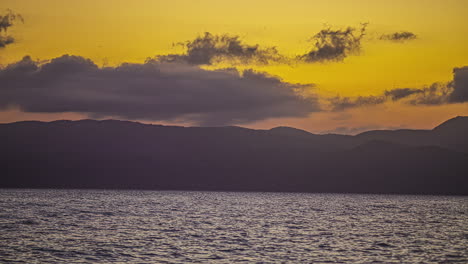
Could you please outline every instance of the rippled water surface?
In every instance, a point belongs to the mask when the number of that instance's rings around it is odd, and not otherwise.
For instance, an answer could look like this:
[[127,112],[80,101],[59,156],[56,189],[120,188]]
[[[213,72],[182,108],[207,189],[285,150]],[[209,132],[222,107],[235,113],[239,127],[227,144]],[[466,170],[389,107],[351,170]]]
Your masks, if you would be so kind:
[[142,263],[315,263],[327,262],[358,263],[380,262],[385,263],[468,263],[468,197],[328,194],[192,192],[125,191],[71,190],[0,190],[0,262],[11,263],[72,263],[76,262],[105,263],[115,262]]

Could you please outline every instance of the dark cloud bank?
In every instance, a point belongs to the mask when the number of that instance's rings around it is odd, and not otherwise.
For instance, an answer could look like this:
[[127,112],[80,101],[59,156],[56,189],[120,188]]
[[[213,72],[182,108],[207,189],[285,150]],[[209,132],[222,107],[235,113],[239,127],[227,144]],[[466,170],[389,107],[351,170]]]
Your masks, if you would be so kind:
[[64,55],[43,64],[38,63],[27,57],[0,70],[0,110],[18,106],[22,111],[42,113],[75,112],[84,113],[97,118],[112,116],[126,119],[164,121],[190,122],[202,125],[222,125],[247,123],[270,118],[289,117],[305,117],[311,113],[325,109],[318,101],[327,102],[333,111],[341,111],[348,108],[380,104],[390,101],[401,101],[414,105],[435,105],[468,102],[468,67],[454,68],[454,80],[445,84],[438,83],[422,88],[402,88],[385,91],[382,95],[370,96],[323,98],[314,95],[302,96],[304,89],[310,89],[310,86],[285,82],[276,77],[250,70],[239,72],[234,69],[226,69],[210,71],[185,63],[168,63],[150,59],[142,64],[125,64],[115,67],[99,67],[90,60],[77,56]]
[[26,112],[52,113],[57,112],[79,112],[89,114],[93,117],[113,116],[130,119],[166,120],[195,122],[204,125],[221,125],[247,122],[278,117],[302,117],[320,109],[315,98],[305,98],[299,95],[305,85],[287,83],[269,75],[248,70],[241,73],[234,69],[210,71],[181,63],[168,63],[150,60],[142,64],[123,64],[117,67],[106,67],[100,68],[90,60],[77,56],[64,55],[41,65],[27,57],[0,70],[0,109],[15,106]]

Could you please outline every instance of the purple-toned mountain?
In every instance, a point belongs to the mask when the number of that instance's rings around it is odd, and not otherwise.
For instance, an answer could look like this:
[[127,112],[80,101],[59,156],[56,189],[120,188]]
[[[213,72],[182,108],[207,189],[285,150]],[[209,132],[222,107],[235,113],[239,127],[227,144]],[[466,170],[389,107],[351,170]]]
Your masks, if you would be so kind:
[[256,130],[239,127],[185,127],[150,125],[126,121],[108,120],[100,121],[92,120],[43,122],[29,121],[0,125],[0,174],[2,178],[0,187],[15,188],[107,188],[203,190],[329,192],[448,194],[468,194],[468,136],[468,117],[458,117],[447,121],[432,130],[369,131],[356,136],[334,135],[317,135],[293,128],[280,127],[269,130]]
[[459,116],[446,121],[440,125],[431,130],[381,130],[364,132],[356,136],[360,141],[373,140],[379,140],[386,141],[413,146],[437,146],[450,149],[464,152],[468,152],[468,117]]

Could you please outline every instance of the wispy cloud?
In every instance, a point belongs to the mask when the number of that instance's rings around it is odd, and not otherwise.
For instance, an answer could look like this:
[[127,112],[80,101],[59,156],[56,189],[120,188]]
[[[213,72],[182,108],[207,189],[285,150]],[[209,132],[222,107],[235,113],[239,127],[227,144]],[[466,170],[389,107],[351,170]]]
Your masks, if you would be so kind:
[[210,65],[222,62],[228,62],[234,64],[257,64],[261,65],[274,64],[291,64],[297,62],[315,63],[322,62],[343,61],[348,55],[356,55],[360,53],[361,49],[361,42],[365,34],[367,23],[360,26],[360,28],[348,27],[344,29],[333,29],[329,27],[323,29],[314,35],[309,41],[314,44],[309,52],[293,57],[288,57],[280,53],[276,47],[265,47],[258,44],[248,44],[243,41],[240,36],[227,34],[213,34],[208,32],[191,40],[174,44],[184,48],[184,52],[180,54],[174,54],[158,55],[154,59],[161,62],[168,62],[187,63],[193,65]]
[[[362,44],[365,38],[368,23],[362,23],[360,27],[334,28],[330,26],[325,27],[308,40],[312,45],[307,53],[289,57],[281,54],[275,46],[262,46],[258,44],[248,44],[244,42],[240,36],[228,34],[214,34],[207,32],[191,40],[174,44],[174,45],[184,47],[183,53],[177,54],[172,54],[158,55],[153,59],[162,62],[170,62],[185,63],[193,65],[212,65],[221,62],[228,62],[232,64],[253,64],[259,65],[278,64],[313,63],[340,62],[352,55],[359,55],[363,49]],[[414,33],[405,31],[381,35],[379,39],[400,42],[416,39],[417,37]]]
[[227,61],[235,63],[250,64],[267,64],[281,62],[285,62],[285,57],[281,55],[275,47],[262,47],[258,44],[250,45],[243,42],[239,36],[226,34],[217,35],[206,32],[205,34],[192,40],[175,44],[184,47],[185,51],[183,54],[172,54],[157,56],[156,59],[163,62],[183,62],[194,65],[210,65],[222,61]]
[[21,15],[16,13],[11,10],[8,9],[5,14],[0,15],[0,48],[3,48],[10,44],[14,43],[15,41],[14,37],[11,36],[7,34],[8,29],[13,26],[16,22],[20,21],[23,22],[23,19]]
[[368,23],[363,23],[360,28],[348,27],[344,29],[333,29],[330,27],[323,29],[312,37],[310,41],[313,43],[312,49],[304,55],[299,56],[299,59],[309,63],[337,61],[342,61],[350,55],[360,54],[361,48],[361,42],[365,34]]
[[399,88],[386,91],[379,95],[351,97],[344,97],[338,96],[330,98],[326,100],[333,111],[341,111],[349,108],[376,105],[391,101],[399,101],[413,105],[437,105],[468,102],[468,66],[464,66],[466,67],[456,68],[453,71],[454,75],[453,80],[447,83],[434,83],[428,86],[420,88]]
[[385,34],[381,35],[379,39],[384,40],[392,41],[397,42],[403,42],[411,40],[417,39],[417,35],[411,32],[407,31],[400,31],[402,32],[397,32],[389,34]]
[[331,105],[332,111],[341,111],[350,108],[381,104],[385,102],[386,100],[385,96],[368,96],[348,97],[337,96],[328,99],[329,104]]

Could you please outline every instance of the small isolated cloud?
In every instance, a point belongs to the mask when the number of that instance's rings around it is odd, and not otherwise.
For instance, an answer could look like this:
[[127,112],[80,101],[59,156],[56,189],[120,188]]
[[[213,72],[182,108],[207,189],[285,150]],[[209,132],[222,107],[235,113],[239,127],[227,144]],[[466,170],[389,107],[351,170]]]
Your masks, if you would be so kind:
[[310,63],[319,62],[342,61],[350,55],[358,54],[361,50],[361,41],[365,35],[367,23],[363,23],[361,28],[348,27],[345,29],[337,29],[335,30],[330,27],[323,29],[312,37],[311,40],[313,47],[309,52],[303,55],[299,56],[300,60]]
[[192,40],[176,44],[183,46],[186,51],[182,54],[173,54],[157,56],[156,59],[162,62],[175,62],[180,63],[182,62],[194,65],[209,65],[221,61],[226,61],[245,64],[247,63],[254,64],[267,64],[275,62],[281,62],[286,59],[277,51],[276,47],[262,47],[258,44],[254,45],[249,45],[242,42],[239,36],[226,34],[216,35],[207,32],[203,35]]
[[395,33],[381,35],[379,39],[381,40],[385,40],[397,42],[403,42],[411,40],[417,39],[417,35],[411,32],[407,31],[403,31],[399,32],[395,32]]
[[125,64],[115,67],[98,67],[93,61],[77,56],[64,55],[43,64],[39,64],[27,57],[0,70],[0,108],[17,107],[26,112],[52,113],[65,112],[75,112],[88,114],[92,117],[114,116],[129,119],[141,119],[159,121],[178,121],[191,122],[203,125],[221,125],[245,123],[269,118],[284,117],[304,117],[312,112],[320,110],[316,98],[300,96],[305,85],[289,83],[263,73],[247,70],[240,72],[234,69],[227,69],[211,71],[183,63],[167,63],[151,60],[141,64]]
[[3,48],[10,44],[14,43],[15,41],[14,37],[7,35],[7,32],[9,28],[13,26],[15,22],[19,21],[23,22],[23,20],[22,16],[16,13],[15,13],[11,10],[7,10],[6,14],[0,15],[0,48]]
[[14,43],[15,41],[15,39],[11,36],[0,36],[0,48],[3,48],[10,44]]

